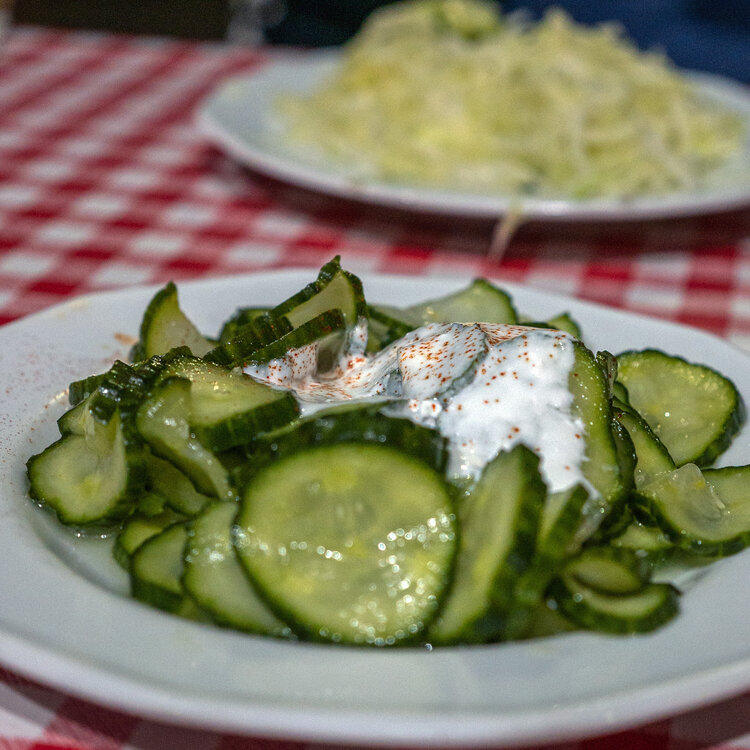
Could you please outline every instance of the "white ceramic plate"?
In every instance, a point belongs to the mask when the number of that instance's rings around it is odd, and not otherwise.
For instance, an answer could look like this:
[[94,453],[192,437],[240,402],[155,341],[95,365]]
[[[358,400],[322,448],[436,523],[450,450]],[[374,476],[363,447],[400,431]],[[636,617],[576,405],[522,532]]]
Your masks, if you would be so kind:
[[[127,582],[102,543],[76,539],[33,505],[26,496],[25,460],[54,439],[68,381],[106,368],[113,357],[124,357],[153,289],[133,289],[83,298],[0,328],[0,628],[0,662],[26,675],[86,698],[147,717],[205,728],[311,740],[438,747],[510,743],[518,745],[605,733],[691,708],[750,687],[749,599],[750,551],[706,568],[688,584],[679,617],[657,633],[637,637],[611,637],[581,633],[524,643],[466,648],[380,650],[278,642],[181,620],[126,599]],[[743,394],[750,394],[750,360],[722,341],[699,332],[508,284],[521,310],[539,319],[567,309],[582,323],[589,345],[614,351],[652,345],[711,364],[733,378]],[[309,269],[189,283],[180,287],[181,305],[203,331],[212,332],[238,305],[275,303],[315,277]],[[365,275],[365,288],[371,300],[394,303],[428,298],[458,288],[464,281]],[[750,461],[747,429],[725,457],[732,464]]]
[[[512,196],[467,193],[363,178],[347,167],[336,164],[289,142],[276,109],[276,101],[280,94],[309,92],[336,65],[336,53],[325,52],[274,61],[253,74],[232,78],[222,83],[199,107],[197,120],[201,130],[208,138],[242,164],[273,177],[310,189],[341,197],[389,207],[478,218],[498,218],[517,202]],[[750,127],[748,138],[738,159],[715,173],[710,185],[701,190],[625,201],[602,199],[576,201],[564,199],[523,199],[522,208],[524,218],[543,220],[629,220],[692,215],[750,205]],[[712,76],[693,74],[694,81],[709,99],[736,110],[750,122],[750,91],[736,82]]]

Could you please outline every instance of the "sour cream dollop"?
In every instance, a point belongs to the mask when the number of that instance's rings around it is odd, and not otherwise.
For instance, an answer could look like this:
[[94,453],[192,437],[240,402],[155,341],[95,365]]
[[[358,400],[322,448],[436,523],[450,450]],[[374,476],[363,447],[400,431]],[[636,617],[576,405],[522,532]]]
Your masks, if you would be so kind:
[[349,350],[334,371],[323,376],[315,375],[314,356],[308,348],[290,351],[284,358],[246,371],[255,378],[294,391],[304,415],[326,406],[354,400],[388,399],[394,401],[388,412],[438,430],[448,441],[450,452],[448,474],[458,477],[476,477],[493,457],[522,443],[539,455],[542,476],[551,492],[563,491],[579,483],[587,484],[582,471],[585,455],[584,423],[573,413],[573,399],[568,383],[575,361],[574,338],[561,331],[512,325],[488,324],[433,323],[414,330],[376,354],[365,356],[359,346]]

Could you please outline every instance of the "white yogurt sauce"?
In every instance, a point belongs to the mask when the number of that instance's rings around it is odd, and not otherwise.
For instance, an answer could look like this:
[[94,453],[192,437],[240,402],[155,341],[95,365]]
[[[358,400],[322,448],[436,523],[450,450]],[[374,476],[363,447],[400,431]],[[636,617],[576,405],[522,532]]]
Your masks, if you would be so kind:
[[451,475],[476,477],[496,454],[522,443],[540,455],[541,473],[550,491],[559,492],[585,480],[581,469],[585,456],[584,424],[572,414],[573,398],[567,383],[574,364],[574,339],[566,333],[553,330],[493,324],[434,323],[417,329],[373,356],[365,356],[358,347],[329,376],[313,378],[312,353],[307,348],[291,351],[285,358],[248,370],[253,377],[294,390],[304,413],[347,400],[379,398],[399,399],[401,404],[388,412],[437,429],[449,442],[451,456],[448,471]]

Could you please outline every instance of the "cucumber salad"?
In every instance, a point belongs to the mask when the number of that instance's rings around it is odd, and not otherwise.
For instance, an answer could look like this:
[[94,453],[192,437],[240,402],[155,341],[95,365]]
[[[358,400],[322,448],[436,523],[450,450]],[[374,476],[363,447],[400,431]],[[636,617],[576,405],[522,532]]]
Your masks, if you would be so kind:
[[746,410],[734,383],[713,369],[652,348],[615,353],[588,349],[584,332],[566,313],[541,321],[516,308],[510,294],[481,278],[453,294],[406,307],[387,307],[365,297],[362,284],[336,257],[307,286],[270,309],[249,305],[231,312],[218,333],[200,332],[179,304],[177,287],[171,282],[156,293],[143,314],[139,338],[128,361],[69,384],[70,407],[58,420],[60,438],[27,462],[30,497],[74,532],[101,535],[128,574],[133,598],[182,617],[263,636],[353,645],[442,647],[525,639],[584,629],[612,634],[643,633],[658,628],[678,614],[680,594],[666,568],[702,565],[750,546],[750,466],[715,466],[743,424]]

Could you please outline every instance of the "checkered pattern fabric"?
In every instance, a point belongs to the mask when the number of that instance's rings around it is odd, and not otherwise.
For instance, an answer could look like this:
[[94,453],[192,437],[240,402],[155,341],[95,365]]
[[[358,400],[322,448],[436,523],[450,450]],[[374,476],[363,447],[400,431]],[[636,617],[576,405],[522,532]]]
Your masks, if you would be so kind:
[[[222,77],[262,66],[275,51],[94,34],[18,29],[0,46],[0,324],[87,292],[138,284],[297,266],[316,268],[339,252],[350,270],[424,275],[463,276],[484,275],[497,280],[512,280],[704,328],[750,350],[750,210],[700,218],[612,226],[559,224],[521,226],[501,261],[486,258],[493,228],[485,223],[416,216],[330,199],[253,175],[207,144],[194,128],[195,105]],[[101,750],[194,748],[252,750],[309,747],[295,743],[217,735],[155,724],[74,699],[0,669],[0,750]],[[564,745],[569,750],[750,748],[750,694],[640,729]]]

